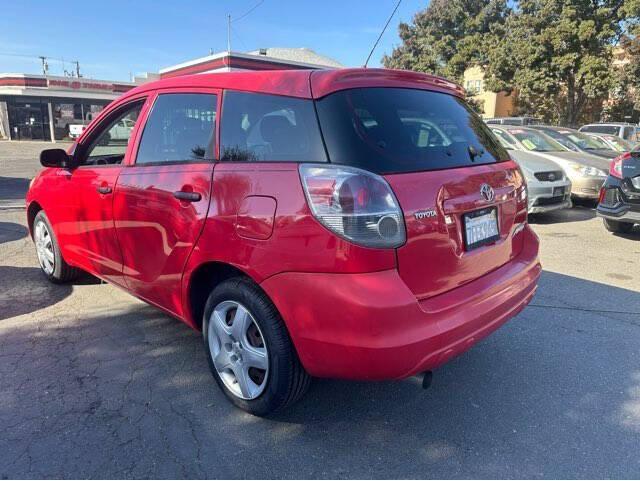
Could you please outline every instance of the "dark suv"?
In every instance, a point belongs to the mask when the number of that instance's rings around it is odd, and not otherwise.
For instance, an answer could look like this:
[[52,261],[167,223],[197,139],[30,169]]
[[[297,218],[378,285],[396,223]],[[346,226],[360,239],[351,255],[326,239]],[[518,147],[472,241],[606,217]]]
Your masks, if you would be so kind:
[[601,189],[597,211],[598,216],[602,217],[607,231],[618,233],[630,233],[635,223],[640,223],[640,149],[631,152],[623,154],[612,161],[609,175]]

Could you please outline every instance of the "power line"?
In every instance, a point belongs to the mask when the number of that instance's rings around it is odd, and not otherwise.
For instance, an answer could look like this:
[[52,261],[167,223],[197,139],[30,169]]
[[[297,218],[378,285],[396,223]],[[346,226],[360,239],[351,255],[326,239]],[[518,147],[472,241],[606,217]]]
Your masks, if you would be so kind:
[[378,37],[369,54],[364,64],[364,68],[366,68],[369,61],[379,42],[386,30],[390,22],[398,9],[400,5],[402,0],[398,0],[398,1],[394,9]]
[[264,0],[259,0],[257,3],[246,12],[238,17],[238,18],[232,20],[232,22],[237,22],[241,20],[247,16],[251,13],[263,3],[264,3]]

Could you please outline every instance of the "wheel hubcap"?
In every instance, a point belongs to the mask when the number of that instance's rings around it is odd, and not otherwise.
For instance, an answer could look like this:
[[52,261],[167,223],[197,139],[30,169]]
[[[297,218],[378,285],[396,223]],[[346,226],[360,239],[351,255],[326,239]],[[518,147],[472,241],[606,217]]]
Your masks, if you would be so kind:
[[269,369],[269,363],[267,347],[259,327],[250,312],[242,305],[234,301],[224,301],[215,307],[209,319],[207,336],[210,351],[215,369],[227,388],[236,396],[242,399],[249,400],[257,398],[263,392],[266,385]]
[[55,259],[51,235],[46,224],[42,221],[38,221],[35,227],[34,236],[37,254],[40,265],[46,274],[50,275],[53,273],[55,266]]

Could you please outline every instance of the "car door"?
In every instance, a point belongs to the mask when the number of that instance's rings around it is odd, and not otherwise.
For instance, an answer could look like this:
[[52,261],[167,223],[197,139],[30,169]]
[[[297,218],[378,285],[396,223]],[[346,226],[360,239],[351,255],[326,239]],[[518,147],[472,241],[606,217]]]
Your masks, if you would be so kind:
[[116,140],[112,134],[119,122],[126,118],[135,124],[145,105],[145,97],[134,99],[119,106],[105,116],[75,148],[73,154],[75,168],[58,170],[56,174],[58,181],[55,202],[48,213],[57,227],[57,235],[65,258],[68,262],[102,278],[123,285],[122,272],[122,257],[116,237],[113,215],[113,191],[118,176],[131,153],[130,145],[131,135]]
[[123,257],[124,273],[128,287],[134,294],[179,316],[182,312],[181,293],[181,279],[185,264],[203,228],[209,206],[214,160],[217,156],[216,127],[219,91],[204,89],[193,90],[173,89],[160,91],[156,94],[137,144],[135,157],[119,176],[115,191],[114,212],[116,230]]

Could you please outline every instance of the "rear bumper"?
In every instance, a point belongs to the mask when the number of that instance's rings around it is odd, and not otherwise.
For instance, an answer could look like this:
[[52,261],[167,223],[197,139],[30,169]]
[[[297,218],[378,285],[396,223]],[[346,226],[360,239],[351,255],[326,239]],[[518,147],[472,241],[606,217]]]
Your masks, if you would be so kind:
[[541,270],[538,258],[538,239],[528,226],[519,235],[525,236],[523,249],[519,256],[491,273],[449,292],[421,301],[417,300],[395,270],[360,274],[301,273],[281,273],[266,280],[261,284],[283,316],[304,367],[312,376],[352,379],[375,380],[404,378],[440,366],[451,358],[465,351],[523,309],[533,297]]
[[631,223],[640,223],[640,206],[627,204],[621,204],[613,208],[608,208],[599,204],[597,211],[597,215],[600,217],[620,222]]

